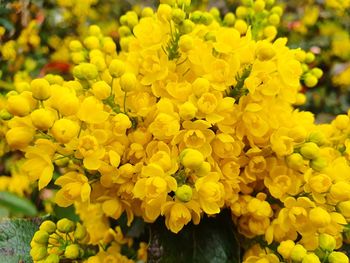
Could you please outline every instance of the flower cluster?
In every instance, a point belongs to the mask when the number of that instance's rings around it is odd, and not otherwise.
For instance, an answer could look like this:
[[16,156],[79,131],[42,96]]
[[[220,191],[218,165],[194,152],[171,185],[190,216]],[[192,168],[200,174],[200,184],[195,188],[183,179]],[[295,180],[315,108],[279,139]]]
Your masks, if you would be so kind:
[[[222,19],[213,12],[188,12],[190,1],[162,1],[156,11],[146,7],[139,16],[131,10],[120,18],[120,41],[116,44],[111,37],[106,37],[98,26],[90,26],[88,35],[83,41],[73,40],[69,44],[74,80],[64,80],[59,76],[48,75],[25,84],[22,92],[7,93],[6,112],[10,117],[6,121],[6,140],[11,149],[22,151],[26,157],[22,168],[32,182],[38,182],[39,190],[55,185],[59,188],[55,195],[55,202],[62,207],[74,205],[88,237],[84,242],[88,245],[99,245],[103,248],[86,262],[104,262],[104,257],[118,257],[120,248],[119,243],[107,238],[110,233],[111,221],[125,214],[129,225],[138,216],[146,222],[151,223],[164,216],[167,228],[176,234],[188,223],[199,224],[203,216],[213,216],[228,208],[240,234],[266,248],[253,247],[246,253],[245,262],[279,262],[283,259],[295,262],[346,262],[346,255],[338,251],[342,246],[350,219],[349,114],[338,115],[331,124],[316,125],[312,113],[293,108],[305,101],[301,82],[310,87],[315,86],[322,73],[320,69],[304,69],[314,58],[312,54],[287,47],[287,38],[276,38],[275,26],[281,15],[280,8],[272,7],[273,1],[246,1],[246,5],[236,11],[237,21],[231,13]],[[37,263],[47,256],[47,243],[60,251],[49,254],[51,258],[86,259],[72,237],[73,227],[57,234],[40,232],[33,237],[32,256]],[[265,21],[259,30],[250,27],[241,19],[253,15]],[[57,167],[62,174],[53,180],[53,172]],[[115,262],[129,262],[122,255]],[[49,239],[51,234],[59,240],[57,244]],[[267,31],[265,38],[258,33]]]

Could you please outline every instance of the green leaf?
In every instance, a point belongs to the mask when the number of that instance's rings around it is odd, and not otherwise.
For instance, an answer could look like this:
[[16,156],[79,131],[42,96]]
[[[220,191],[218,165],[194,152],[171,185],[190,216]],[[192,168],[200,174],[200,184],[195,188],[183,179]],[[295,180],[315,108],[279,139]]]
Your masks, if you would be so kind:
[[15,194],[3,191],[1,191],[0,194],[0,205],[8,209],[9,210],[11,214],[19,214],[27,216],[34,216],[37,214],[37,210],[34,204],[29,200],[15,195]]
[[190,225],[185,227],[177,234],[171,233],[164,225],[164,220],[159,220],[150,226],[150,241],[148,251],[149,263],[185,263],[189,262],[198,263],[240,263],[240,249],[229,213],[225,211],[218,216],[210,218],[204,217],[198,226]]
[[32,238],[34,234],[38,229],[42,219],[36,218],[34,219],[4,219],[0,221],[0,254],[1,262],[11,263],[15,263],[22,262],[28,263],[32,262],[30,255],[30,243]]

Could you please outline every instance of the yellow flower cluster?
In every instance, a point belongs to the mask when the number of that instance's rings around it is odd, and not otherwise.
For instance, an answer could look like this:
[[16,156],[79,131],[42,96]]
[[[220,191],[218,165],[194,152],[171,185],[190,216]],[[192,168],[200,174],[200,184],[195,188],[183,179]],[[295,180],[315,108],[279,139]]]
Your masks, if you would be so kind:
[[[252,239],[263,238],[268,245],[274,242],[281,244],[293,242],[292,259],[296,262],[314,262],[315,254],[305,252],[317,250],[322,234],[328,234],[335,238],[335,248],[340,248],[343,242],[342,234],[350,220],[349,210],[350,194],[349,138],[350,128],[348,115],[340,115],[330,124],[316,125],[312,113],[295,110],[292,106],[304,102],[300,81],[314,85],[314,79],[304,78],[301,61],[306,63],[309,55],[286,47],[287,39],[281,38],[274,40],[276,33],[266,34],[267,39],[262,39],[247,26],[244,30],[235,23],[230,23],[208,12],[187,12],[190,1],[176,0],[160,4],[156,11],[145,7],[140,18],[132,11],[121,17],[120,42],[121,51],[117,53],[117,44],[109,37],[105,37],[98,26],[90,26],[88,35],[82,42],[75,40],[70,42],[71,59],[76,64],[73,70],[74,80],[67,81],[51,75],[31,81],[21,93],[9,93],[5,110],[14,117],[7,121],[6,141],[12,149],[23,151],[26,159],[23,168],[30,180],[38,183],[39,190],[45,188],[51,182],[54,168],[59,166],[64,173],[53,182],[59,187],[54,201],[62,207],[74,205],[90,238],[89,244],[100,244],[110,230],[109,219],[118,219],[126,212],[129,225],[137,215],[147,222],[153,222],[161,216],[165,217],[165,225],[176,234],[188,223],[198,224],[204,215],[214,216],[225,208],[229,208],[241,234]],[[280,262],[275,252],[264,256],[258,249],[252,251],[246,262]],[[258,0],[236,12],[237,17],[244,16],[239,12],[264,12],[265,5],[272,5],[267,1]],[[101,252],[88,262],[101,262],[119,249],[112,246],[110,253]],[[280,8],[272,8],[268,23],[275,24],[281,14]],[[331,252],[324,256],[331,262],[341,252]],[[312,70],[308,78],[319,78],[322,71]],[[122,263],[122,259],[112,259]]]

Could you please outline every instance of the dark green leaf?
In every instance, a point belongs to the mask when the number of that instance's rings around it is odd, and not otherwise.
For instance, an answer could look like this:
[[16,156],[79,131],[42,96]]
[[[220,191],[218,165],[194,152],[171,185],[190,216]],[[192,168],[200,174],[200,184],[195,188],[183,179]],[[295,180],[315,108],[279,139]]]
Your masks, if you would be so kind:
[[16,263],[21,262],[28,263],[32,262],[30,255],[30,244],[32,237],[37,230],[42,220],[36,217],[35,219],[4,219],[0,221],[0,254],[1,262],[12,263]]
[[14,194],[8,192],[2,191],[0,193],[0,205],[6,208],[10,211],[11,214],[19,214],[27,216],[34,216],[37,214],[37,210],[33,203],[27,199],[17,196]]
[[164,221],[158,221],[150,226],[150,241],[148,251],[149,263],[185,263],[189,262],[198,263],[240,263],[240,249],[230,217],[228,213],[225,212],[213,218],[204,218],[198,226],[190,225],[181,230],[178,234],[174,234],[167,230],[164,225]]

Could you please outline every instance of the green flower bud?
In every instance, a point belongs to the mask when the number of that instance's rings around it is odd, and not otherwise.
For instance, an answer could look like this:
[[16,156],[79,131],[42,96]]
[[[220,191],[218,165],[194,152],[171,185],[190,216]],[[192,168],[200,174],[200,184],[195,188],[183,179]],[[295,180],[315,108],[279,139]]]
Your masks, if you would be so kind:
[[303,165],[304,161],[303,156],[298,153],[294,153],[286,157],[286,161],[288,166],[293,169],[297,170]]
[[70,244],[72,245],[68,245],[65,250],[64,255],[66,258],[71,259],[76,259],[78,258],[80,253],[80,249],[79,245],[75,244]]
[[176,24],[180,24],[186,17],[186,13],[181,9],[179,8],[175,8],[173,9],[172,10],[172,19]]
[[344,253],[340,252],[337,252],[335,251],[331,253],[328,258],[328,262],[331,263],[349,263],[349,259]]
[[56,254],[51,254],[45,259],[44,263],[59,263],[60,261],[60,259],[58,255]]
[[326,159],[322,158],[323,157],[318,157],[318,158],[311,160],[310,165],[310,167],[316,171],[322,171],[326,166],[327,168],[327,163]]
[[36,261],[42,260],[46,257],[47,253],[47,248],[43,246],[36,246],[31,249],[30,254],[33,260]]
[[45,221],[41,224],[39,229],[47,232],[50,234],[54,233],[56,230],[56,225],[53,221],[49,220],[47,220]]
[[3,120],[9,120],[13,118],[13,115],[6,110],[7,109],[2,109],[0,112],[0,118]]
[[302,245],[298,244],[294,246],[291,252],[291,256],[290,254],[292,260],[297,262],[301,262],[306,255],[307,253],[307,251]]
[[64,218],[62,219],[57,222],[57,228],[60,232],[64,233],[68,233],[74,231],[75,227],[75,223],[72,221],[66,218]]
[[302,263],[321,263],[320,259],[313,253],[309,253],[311,254],[308,254],[303,258]]
[[39,230],[36,232],[35,233],[33,237],[33,240],[37,243],[42,244],[46,244],[48,241],[49,237],[49,233],[43,230]]
[[314,131],[310,133],[308,139],[309,142],[313,142],[317,144],[319,146],[321,146],[325,144],[327,140],[325,136],[322,132],[318,131]]
[[330,252],[334,250],[336,246],[336,241],[334,237],[328,234],[323,233],[319,235],[319,246],[322,250]]
[[76,228],[74,234],[74,238],[77,240],[81,240],[85,238],[87,234],[86,228],[81,224],[79,223],[77,223]]
[[178,187],[175,193],[176,197],[183,202],[187,202],[191,200],[192,198],[192,188],[188,185],[183,185],[179,187]]
[[316,143],[310,142],[308,142],[304,144],[303,145],[300,149],[300,152],[303,157],[307,159],[314,159],[318,157],[319,156],[319,152],[320,150]]

